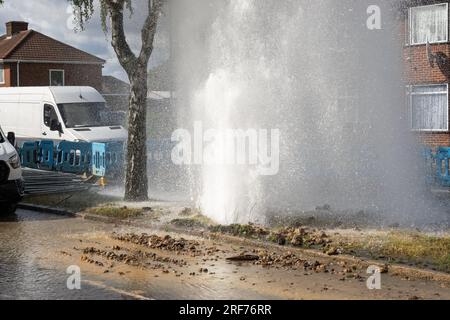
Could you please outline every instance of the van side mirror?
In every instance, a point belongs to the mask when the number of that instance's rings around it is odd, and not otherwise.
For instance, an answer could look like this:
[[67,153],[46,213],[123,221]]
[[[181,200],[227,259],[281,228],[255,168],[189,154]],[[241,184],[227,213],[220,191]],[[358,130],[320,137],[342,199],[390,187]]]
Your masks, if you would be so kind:
[[15,147],[16,143],[16,137],[14,132],[8,132],[7,137],[7,139],[11,145]]
[[62,127],[60,122],[56,119],[52,119],[50,123],[50,131],[58,131],[62,133]]

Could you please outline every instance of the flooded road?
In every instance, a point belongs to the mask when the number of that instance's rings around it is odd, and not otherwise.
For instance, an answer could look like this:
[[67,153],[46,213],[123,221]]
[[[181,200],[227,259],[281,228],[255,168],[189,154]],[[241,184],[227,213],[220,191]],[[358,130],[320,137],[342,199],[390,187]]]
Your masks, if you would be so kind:
[[[108,246],[109,236],[112,232],[130,231],[127,228],[84,220],[79,218],[71,218],[28,211],[18,210],[16,215],[0,218],[0,299],[179,299],[183,298],[206,299],[224,298],[233,296],[237,298],[269,298],[269,295],[247,294],[245,290],[236,293],[223,281],[216,286],[217,291],[201,284],[189,283],[184,283],[180,286],[169,279],[157,279],[158,275],[145,273],[140,270],[131,269],[126,266],[118,266],[116,271],[106,274],[101,270],[81,261],[79,251],[86,246]],[[67,280],[70,275],[66,273],[67,268],[72,265],[80,266],[82,274],[82,281],[81,290],[68,290],[67,285]],[[161,274],[161,270],[157,270],[156,274]]]
[[[0,217],[0,299],[94,299],[98,298],[111,299],[121,298],[121,294],[85,283],[83,291],[68,290],[66,283],[68,275],[66,271],[67,267],[60,263],[53,256],[58,249],[66,244],[70,245],[65,236],[69,233],[86,228],[86,226],[75,223],[76,219],[71,219],[27,211],[18,210],[16,215]],[[99,227],[92,225],[90,230],[94,231]]]
[[[169,233],[165,230],[146,229],[95,222],[78,218],[71,218],[20,210],[13,216],[0,218],[0,299],[198,299],[242,300],[253,299],[407,299],[413,298],[434,299],[450,299],[449,287],[436,281],[415,280],[389,274],[382,277],[383,290],[368,290],[366,286],[366,270],[355,265],[350,277],[343,279],[341,272],[350,266],[341,265],[336,258],[318,258],[300,250],[295,251],[295,256],[301,260],[301,266],[287,266],[285,262],[295,257],[285,248],[276,248],[272,246],[234,243],[213,238],[202,238],[181,234]],[[273,259],[274,264],[265,266],[246,262],[231,263],[227,258],[244,252],[254,252],[265,249]],[[81,271],[81,290],[71,290],[67,289],[67,280],[70,275],[65,272],[69,266],[78,266]]]

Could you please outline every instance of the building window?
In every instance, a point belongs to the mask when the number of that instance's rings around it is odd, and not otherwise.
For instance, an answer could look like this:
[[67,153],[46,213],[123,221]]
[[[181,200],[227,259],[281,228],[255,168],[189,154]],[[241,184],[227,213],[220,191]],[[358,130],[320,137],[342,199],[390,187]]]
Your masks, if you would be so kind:
[[64,70],[51,70],[49,71],[50,75],[50,86],[63,86],[65,85],[64,74]]
[[0,64],[0,84],[4,84],[5,83],[4,68],[3,64]]
[[439,132],[448,131],[448,116],[449,112],[448,97],[448,84],[442,85],[416,86],[409,87],[409,97],[410,113],[412,130],[421,131]]
[[441,4],[431,5],[410,8],[409,14],[410,44],[415,45],[430,43],[440,43],[448,41],[448,3]]

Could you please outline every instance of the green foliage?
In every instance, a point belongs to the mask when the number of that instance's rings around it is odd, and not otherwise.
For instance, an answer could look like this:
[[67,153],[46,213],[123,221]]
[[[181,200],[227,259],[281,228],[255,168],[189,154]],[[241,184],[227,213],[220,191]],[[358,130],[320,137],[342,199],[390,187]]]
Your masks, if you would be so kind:
[[[84,30],[86,24],[92,17],[95,11],[94,0],[68,0],[71,5],[73,6],[75,19],[76,24],[80,30]],[[107,30],[107,21],[109,14],[111,0],[98,0],[100,5],[100,14],[102,25],[103,30],[106,34]],[[117,2],[117,6],[121,2],[123,3],[125,8],[132,14],[133,13],[132,0],[123,0]]]

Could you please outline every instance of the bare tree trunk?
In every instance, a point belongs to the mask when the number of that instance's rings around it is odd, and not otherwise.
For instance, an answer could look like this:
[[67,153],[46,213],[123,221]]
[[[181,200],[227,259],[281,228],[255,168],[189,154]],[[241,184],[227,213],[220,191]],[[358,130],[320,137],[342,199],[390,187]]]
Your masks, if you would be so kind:
[[126,177],[125,186],[125,201],[148,201],[147,153],[147,148],[146,144],[147,136],[146,120],[147,106],[146,107],[148,86],[147,84],[148,66],[149,60],[153,51],[153,44],[157,27],[158,20],[165,0],[148,0],[148,15],[141,31],[142,46],[138,57],[134,54],[127,42],[124,29],[123,16],[123,12],[126,0],[103,0],[111,18],[111,27],[112,39],[111,43],[116,53],[119,62],[126,72],[129,78],[131,87],[131,91],[129,107],[128,131],[128,144]]
[[135,69],[134,75],[130,77],[131,87],[131,91],[129,111],[129,118],[128,122],[129,126],[127,161],[128,163],[126,172],[125,201],[148,201],[148,195],[147,159],[147,125],[146,121],[147,109],[147,66],[138,66]]

